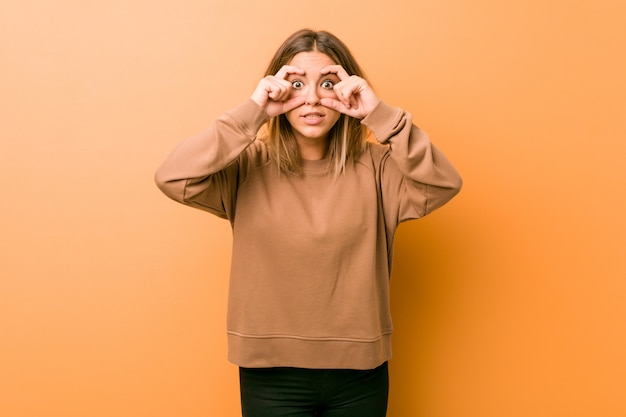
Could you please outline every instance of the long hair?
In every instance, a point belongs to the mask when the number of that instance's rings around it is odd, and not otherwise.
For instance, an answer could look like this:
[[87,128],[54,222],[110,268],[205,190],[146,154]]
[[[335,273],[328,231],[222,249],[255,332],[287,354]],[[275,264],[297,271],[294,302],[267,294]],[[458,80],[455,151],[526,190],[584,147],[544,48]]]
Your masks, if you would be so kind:
[[[289,64],[295,55],[302,52],[320,52],[326,55],[337,64],[342,66],[349,75],[356,75],[365,79],[364,73],[345,44],[331,33],[324,31],[315,31],[308,29],[302,29],[292,34],[278,49],[267,68],[265,75],[274,75],[285,65]],[[356,118],[341,114],[338,120],[328,133],[329,143],[327,153],[329,161],[328,171],[336,176],[344,172],[347,161],[355,161],[363,152],[367,135],[367,129]],[[267,125],[267,135],[265,139],[271,152],[275,156],[280,172],[302,174],[301,159],[293,130],[285,115],[281,114],[270,119]]]

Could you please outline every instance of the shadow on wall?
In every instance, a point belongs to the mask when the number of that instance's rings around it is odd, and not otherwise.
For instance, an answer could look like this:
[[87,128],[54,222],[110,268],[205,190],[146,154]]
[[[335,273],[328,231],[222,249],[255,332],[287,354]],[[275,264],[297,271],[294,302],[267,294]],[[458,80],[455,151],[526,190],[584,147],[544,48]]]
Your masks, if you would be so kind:
[[396,234],[394,259],[391,283],[391,307],[394,325],[393,346],[393,357],[390,363],[391,384],[389,416],[415,416],[430,415],[429,410],[435,405],[441,372],[440,364],[450,350],[449,341],[450,334],[454,334],[458,316],[463,314],[462,299],[466,295],[467,274],[463,272],[467,251],[464,247],[469,246],[468,234],[462,231],[459,216],[437,214],[421,220],[408,222],[400,226]]

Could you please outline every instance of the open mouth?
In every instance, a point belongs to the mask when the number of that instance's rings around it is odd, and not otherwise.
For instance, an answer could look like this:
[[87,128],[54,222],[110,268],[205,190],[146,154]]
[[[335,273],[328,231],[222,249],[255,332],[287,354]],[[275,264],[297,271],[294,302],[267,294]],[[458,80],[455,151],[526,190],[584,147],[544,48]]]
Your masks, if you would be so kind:
[[307,124],[316,124],[320,122],[324,119],[325,115],[321,113],[313,112],[309,113],[306,113],[301,116]]

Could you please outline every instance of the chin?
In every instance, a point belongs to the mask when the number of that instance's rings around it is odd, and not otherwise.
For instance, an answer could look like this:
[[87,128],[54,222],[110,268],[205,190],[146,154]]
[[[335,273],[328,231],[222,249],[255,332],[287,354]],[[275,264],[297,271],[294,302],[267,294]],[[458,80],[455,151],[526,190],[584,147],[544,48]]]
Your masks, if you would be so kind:
[[305,129],[297,131],[297,134],[303,138],[311,140],[326,140],[328,136],[329,130],[318,130],[320,129],[312,130]]

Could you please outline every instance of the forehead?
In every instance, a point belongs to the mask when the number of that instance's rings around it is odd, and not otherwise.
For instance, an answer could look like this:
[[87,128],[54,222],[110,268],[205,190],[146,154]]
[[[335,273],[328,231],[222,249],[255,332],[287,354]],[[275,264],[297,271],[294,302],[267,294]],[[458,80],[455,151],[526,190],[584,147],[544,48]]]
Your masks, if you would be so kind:
[[308,73],[317,73],[323,68],[330,65],[335,65],[336,63],[327,55],[317,51],[313,51],[309,52],[301,52],[295,55],[289,63],[289,65],[295,66],[300,68],[304,70]]

